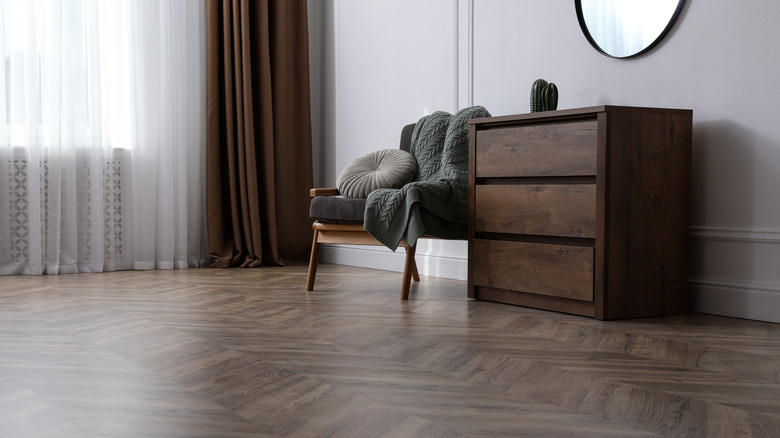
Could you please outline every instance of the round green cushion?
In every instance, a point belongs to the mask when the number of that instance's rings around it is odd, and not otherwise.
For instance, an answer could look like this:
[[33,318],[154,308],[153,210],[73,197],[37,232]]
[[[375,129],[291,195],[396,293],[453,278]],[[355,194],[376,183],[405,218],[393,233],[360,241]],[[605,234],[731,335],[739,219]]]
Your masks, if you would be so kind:
[[337,181],[337,187],[342,195],[349,198],[367,198],[368,194],[374,190],[381,188],[400,188],[405,184],[412,180],[417,171],[417,163],[413,156],[408,152],[398,149],[386,149],[373,152],[357,159],[348,165],[340,174]]

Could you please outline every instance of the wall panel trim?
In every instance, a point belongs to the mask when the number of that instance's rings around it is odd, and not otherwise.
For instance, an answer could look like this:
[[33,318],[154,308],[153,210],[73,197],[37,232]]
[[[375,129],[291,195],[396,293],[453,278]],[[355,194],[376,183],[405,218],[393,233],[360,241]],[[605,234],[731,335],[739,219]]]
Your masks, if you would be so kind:
[[780,243],[780,230],[764,229],[765,230],[757,229],[727,228],[692,226],[690,234],[692,238],[702,240],[730,241],[756,243],[770,243],[775,244]]
[[[384,247],[374,246],[332,245],[323,245],[321,251],[319,262],[355,266],[399,272],[403,272],[405,254],[403,250],[393,252]],[[461,255],[457,254],[445,256],[437,254],[429,254],[418,252],[415,257],[418,267],[419,273],[424,276],[431,276],[466,281],[468,260],[465,254]]]
[[457,73],[455,85],[455,96],[458,109],[474,105],[473,76],[473,70],[474,64],[473,57],[474,25],[473,27],[474,9],[474,0],[455,0],[456,21],[454,24],[454,43],[456,47],[455,70]]
[[765,283],[749,281],[741,281],[718,279],[705,279],[692,277],[690,281],[691,295],[691,311],[738,318],[780,323],[780,284]]

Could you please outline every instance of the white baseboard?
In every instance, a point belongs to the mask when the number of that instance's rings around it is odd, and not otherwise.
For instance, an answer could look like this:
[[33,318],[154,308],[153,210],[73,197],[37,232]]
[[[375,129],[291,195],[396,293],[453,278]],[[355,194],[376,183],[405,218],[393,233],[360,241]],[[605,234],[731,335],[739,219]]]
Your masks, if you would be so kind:
[[[747,261],[752,269],[759,269],[751,275],[755,280],[739,280],[735,274],[732,278],[717,278],[717,273],[730,275],[735,273],[715,270],[694,273],[690,280],[691,310],[696,312],[747,319],[780,323],[780,283],[775,282],[765,266],[759,260],[777,260],[778,234],[775,230],[746,230],[693,228],[691,234],[695,240],[714,243],[720,242],[754,246],[763,245],[762,249],[769,251]],[[424,240],[419,241],[416,258],[420,274],[467,281],[467,246],[465,242],[448,242]],[[404,252],[401,248],[395,253],[383,247],[342,245],[323,245],[321,252],[321,262],[403,272]],[[730,260],[732,253],[729,249],[702,247],[699,250],[717,253],[718,258],[725,257],[732,266],[740,260]]]
[[[449,247],[442,251],[441,246],[443,242],[435,242],[420,240],[418,244],[417,253],[415,258],[420,275],[439,277],[467,281],[467,267],[468,269],[466,242],[457,242],[443,243]],[[401,247],[395,253],[384,247],[372,246],[342,245],[323,245],[321,249],[320,262],[387,270],[398,272],[403,272],[405,253]]]
[[692,238],[691,307],[692,311],[748,319],[775,322],[780,322],[780,279],[777,272],[777,262],[780,258],[780,230],[767,228],[749,228],[692,226],[690,234]]
[[768,283],[744,282],[738,282],[726,280],[712,280],[691,278],[690,282],[691,300],[691,310],[696,312],[747,319],[780,323],[780,285]]

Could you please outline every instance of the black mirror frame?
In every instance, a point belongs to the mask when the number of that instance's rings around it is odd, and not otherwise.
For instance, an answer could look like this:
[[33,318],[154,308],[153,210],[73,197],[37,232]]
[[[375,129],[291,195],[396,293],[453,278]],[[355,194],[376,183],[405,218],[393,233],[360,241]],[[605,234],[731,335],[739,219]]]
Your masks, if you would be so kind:
[[664,39],[676,22],[685,4],[685,0],[679,0],[675,10],[664,29],[655,40],[642,50],[634,54],[626,56],[615,56],[604,51],[593,38],[585,22],[582,10],[581,0],[574,0],[577,17],[582,31],[588,41],[597,51],[606,56],[617,59],[627,59],[637,57],[650,51]]

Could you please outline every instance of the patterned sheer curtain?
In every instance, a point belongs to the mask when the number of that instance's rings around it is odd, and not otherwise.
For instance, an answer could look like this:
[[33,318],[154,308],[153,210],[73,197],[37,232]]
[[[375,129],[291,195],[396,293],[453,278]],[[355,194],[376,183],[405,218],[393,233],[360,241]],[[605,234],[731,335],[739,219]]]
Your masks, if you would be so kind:
[[204,208],[205,102],[205,19],[203,2],[184,0],[0,0],[0,56],[4,61],[0,75],[0,274],[48,274],[136,269],[167,269],[200,266],[207,261]]

